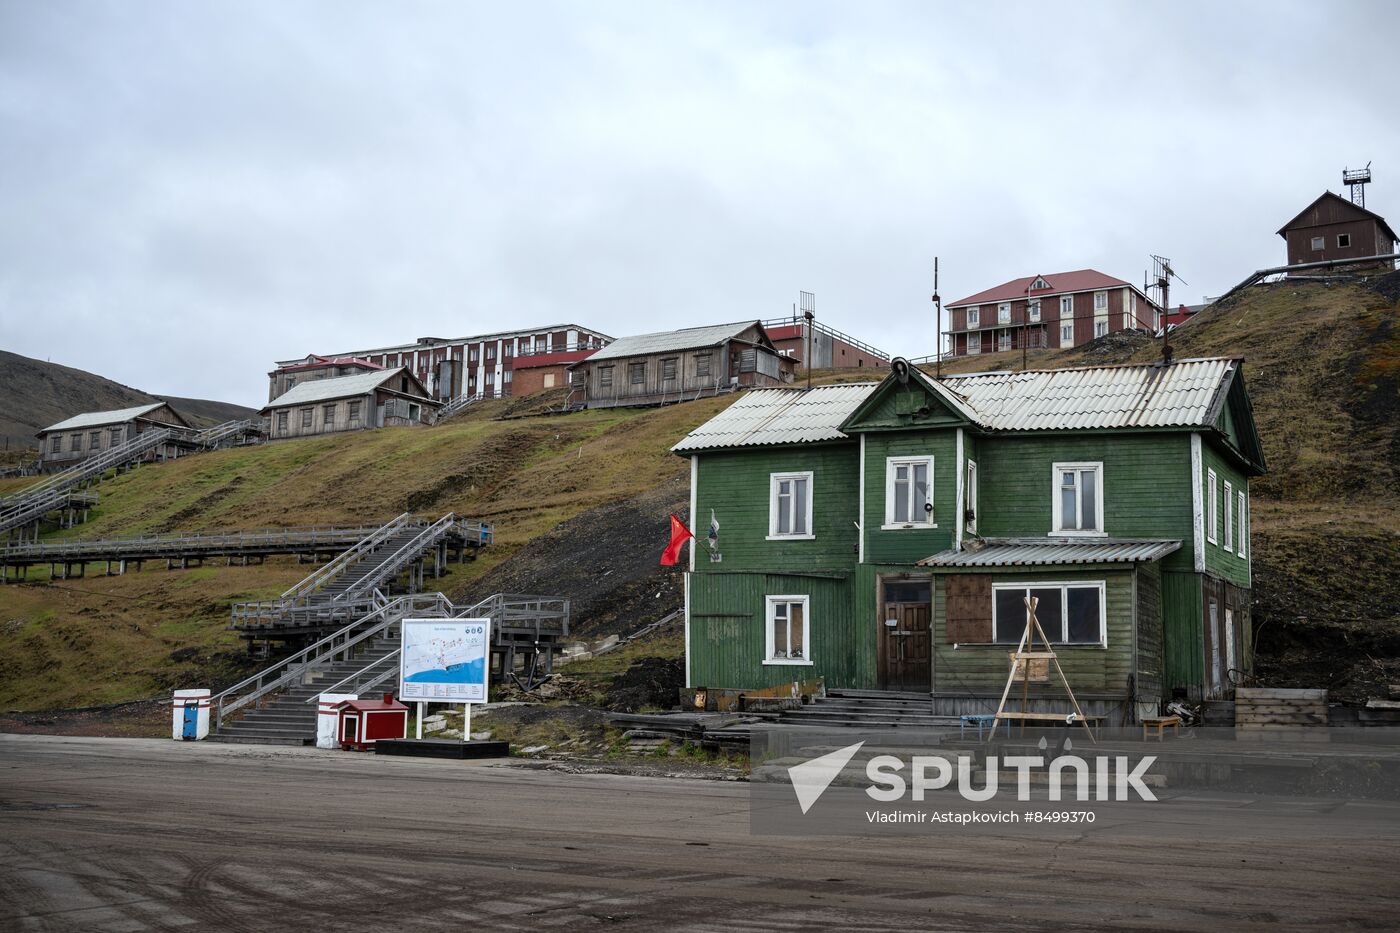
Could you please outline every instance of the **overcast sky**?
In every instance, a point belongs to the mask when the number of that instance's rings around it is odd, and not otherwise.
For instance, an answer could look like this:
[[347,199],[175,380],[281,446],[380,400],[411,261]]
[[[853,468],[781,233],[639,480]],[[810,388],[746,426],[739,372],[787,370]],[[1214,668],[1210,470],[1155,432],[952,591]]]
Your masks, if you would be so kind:
[[819,318],[889,351],[914,356],[933,352],[932,258],[940,255],[945,302],[1020,276],[1090,267],[1140,284],[1151,252],[1168,255],[1187,285],[1172,296],[1194,303],[1285,257],[1276,229],[1325,189],[1340,190],[1341,168],[1376,160],[1368,207],[1400,219],[1400,125],[1394,100],[1400,3],[698,3],[114,2],[0,1],[0,348],[85,369],[152,392],[261,404],[273,359],[568,321],[616,335],[786,314],[802,288],[816,292]]

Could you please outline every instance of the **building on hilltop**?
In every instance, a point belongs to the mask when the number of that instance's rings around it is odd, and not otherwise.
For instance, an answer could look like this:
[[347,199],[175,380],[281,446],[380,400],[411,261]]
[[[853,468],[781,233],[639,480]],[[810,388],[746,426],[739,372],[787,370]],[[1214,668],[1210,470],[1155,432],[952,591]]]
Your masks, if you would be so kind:
[[[674,452],[691,460],[691,554],[685,589],[686,685],[749,690],[822,678],[828,688],[906,690],[931,696],[934,715],[985,713],[995,708],[1026,620],[1022,598],[1039,598],[1038,616],[1087,715],[1133,718],[1154,714],[1177,687],[1196,699],[1227,695],[1252,662],[1249,481],[1265,468],[1238,359],[1197,359],[1163,365],[1129,365],[930,378],[917,370],[903,370],[875,383],[750,391],[675,445]],[[1058,689],[1032,693],[1033,708],[1054,712]],[[702,544],[712,520],[719,535]]]
[[1120,330],[1135,329],[1154,331],[1160,325],[1157,308],[1140,289],[1125,281],[1091,269],[1018,278],[948,304],[947,354],[959,356],[1032,348],[1061,348],[1079,345]]
[[262,409],[259,413],[267,420],[270,439],[302,437],[381,427],[414,425],[427,422],[442,403],[430,397],[426,387],[405,366],[389,370],[379,369],[297,383]]
[[[1276,232],[1286,241],[1287,263],[1291,265],[1341,259],[1353,259],[1394,254],[1397,237],[1383,217],[1327,190]],[[1378,266],[1389,269],[1394,267],[1394,260],[1378,261]]]
[[763,321],[763,325],[769,337],[780,354],[794,358],[798,370],[809,364],[814,369],[843,368],[870,368],[881,369],[889,364],[891,357],[883,351],[815,320],[809,322],[800,316]]
[[297,383],[385,369],[383,365],[355,357],[323,357],[312,354],[300,362],[283,364],[268,374],[270,379],[269,402],[286,393]]
[[773,386],[792,381],[798,360],[779,353],[760,322],[753,321],[691,328],[619,338],[571,367],[571,384],[586,406],[592,408],[658,404],[686,400],[746,387]]
[[431,398],[444,402],[464,395],[511,396],[515,361],[519,356],[546,353],[561,353],[571,364],[613,341],[609,335],[575,324],[558,324],[547,326],[450,339],[431,337],[419,338],[415,343],[280,361],[271,375],[270,398],[274,399],[291,387],[284,382],[287,376],[296,376],[296,368],[316,359],[350,361],[373,364],[383,369],[407,368],[426,389]]
[[170,427],[192,429],[191,423],[166,403],[158,401],[139,406],[116,410],[82,413],[47,427],[36,433],[40,443],[40,467],[44,470],[62,469],[125,442],[146,431]]

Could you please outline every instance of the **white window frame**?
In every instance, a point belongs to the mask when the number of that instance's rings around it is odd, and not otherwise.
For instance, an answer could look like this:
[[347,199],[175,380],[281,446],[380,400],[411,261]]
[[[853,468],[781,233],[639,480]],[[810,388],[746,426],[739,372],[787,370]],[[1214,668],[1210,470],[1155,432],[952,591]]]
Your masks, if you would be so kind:
[[1325,236],[1315,236],[1311,238],[1311,251],[1322,251],[1325,247]]
[[1095,321],[1095,337],[1096,339],[1107,335],[1109,322],[1105,319],[1099,319]]
[[[991,644],[1004,645],[1009,643],[996,641],[997,624],[996,611],[996,590],[1060,589],[1062,602],[1060,641],[1050,631],[1045,633],[1051,640],[1052,645],[1077,648],[1107,648],[1106,603],[1106,580],[1061,580],[1060,581],[1038,582],[993,583],[992,609]],[[1099,593],[1099,640],[1095,642],[1070,642],[1062,640],[1067,632],[1068,614],[1067,588],[1096,588]],[[1024,616],[1019,624],[1024,632]],[[1042,645],[1037,636],[1037,647]]]
[[997,341],[998,352],[1004,352],[1012,349],[1012,335],[1010,330],[1006,330],[999,333]]
[[935,529],[939,527],[935,520],[936,510],[924,511],[924,517],[916,521],[898,522],[894,516],[896,471],[899,466],[927,465],[928,474],[928,502],[932,504],[935,500],[935,456],[926,456],[886,457],[885,512],[882,530]]
[[969,332],[966,337],[965,351],[966,355],[977,355],[981,353],[981,337],[980,332]]
[[[812,510],[814,482],[814,473],[809,471],[770,473],[770,486],[769,507],[770,515],[768,540],[812,540],[815,536],[812,530],[814,517]],[[807,522],[807,533],[780,533],[777,528],[779,515],[778,508],[779,485],[782,480],[806,479],[805,513]]]
[[1108,291],[1098,291],[1094,293],[1094,309],[1096,312],[1101,311],[1106,311],[1108,308]]
[[980,327],[980,306],[975,307],[969,307],[967,310],[967,329]]
[[1218,481],[1216,472],[1212,469],[1207,469],[1207,494],[1208,498],[1207,513],[1207,541],[1212,544],[1218,543],[1219,535],[1218,520],[1219,516],[1218,493]]
[[1028,320],[1031,322],[1039,322],[1041,319],[1041,307],[1039,298],[1028,302]]
[[1350,234],[1337,234],[1337,248],[1349,248],[1351,245]]
[[1223,483],[1223,547],[1226,552],[1231,552],[1234,548],[1234,517],[1233,484],[1226,479]]
[[[1052,464],[1052,528],[1048,535],[1054,537],[1072,536],[1077,537],[1107,537],[1104,516],[1105,482],[1104,465],[1102,461],[1087,461],[1083,462],[1064,462]],[[1060,491],[1060,473],[1065,472],[1074,472],[1077,484],[1082,482],[1081,475],[1083,471],[1094,471],[1096,479],[1095,516],[1096,529],[1064,529]],[[1076,497],[1076,511],[1082,498],[1082,488],[1079,488]]]
[[965,519],[965,528],[968,533],[976,534],[978,515],[978,502],[977,463],[969,458],[966,462],[966,474],[964,487],[965,501],[964,509],[966,514],[969,510],[973,516],[969,519]]
[[1074,326],[1072,322],[1070,323],[1062,323],[1060,333],[1060,346],[1066,346],[1073,345],[1074,337]]
[[1247,530],[1246,513],[1247,497],[1245,489],[1239,489],[1237,493],[1237,513],[1238,530],[1237,553],[1240,558],[1247,558],[1246,549]]
[[998,303],[997,312],[997,318],[998,324],[1007,324],[1011,323],[1011,313],[1012,305],[1008,302]]
[[[812,666],[810,597],[806,595],[771,595],[765,597],[765,612],[764,616],[765,636],[765,652],[762,664],[773,666]],[[775,611],[778,604],[801,604],[803,619],[802,643],[804,648],[804,656],[800,658],[774,658],[774,648],[773,627],[776,620]]]

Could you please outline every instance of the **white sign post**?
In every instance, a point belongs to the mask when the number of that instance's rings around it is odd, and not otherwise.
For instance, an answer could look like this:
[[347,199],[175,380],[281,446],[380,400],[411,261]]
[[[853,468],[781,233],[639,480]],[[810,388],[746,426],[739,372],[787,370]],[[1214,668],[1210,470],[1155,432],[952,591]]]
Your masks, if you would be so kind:
[[490,620],[485,618],[469,619],[404,619],[401,624],[401,663],[399,691],[400,701],[418,703],[417,738],[422,739],[423,707],[429,702],[464,705],[463,742],[470,741],[471,704],[487,702],[490,660]]

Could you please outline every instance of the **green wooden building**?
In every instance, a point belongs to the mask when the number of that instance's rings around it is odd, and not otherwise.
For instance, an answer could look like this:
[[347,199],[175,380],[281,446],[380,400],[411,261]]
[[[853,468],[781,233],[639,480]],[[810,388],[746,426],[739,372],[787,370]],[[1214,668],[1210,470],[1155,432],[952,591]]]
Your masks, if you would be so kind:
[[[1265,468],[1238,359],[1198,359],[1173,363],[931,377],[915,369],[899,370],[880,382],[751,391],[672,448],[691,460],[691,549],[686,584],[687,685],[748,689],[822,677],[828,687],[928,692],[940,714],[983,712],[999,698],[1025,619],[1023,596],[1039,597],[1038,616],[1086,713],[1113,717],[1151,715],[1177,686],[1196,699],[1227,695],[1233,678],[1251,666],[1249,480]],[[1048,684],[1034,709],[1059,710],[1062,696]]]

